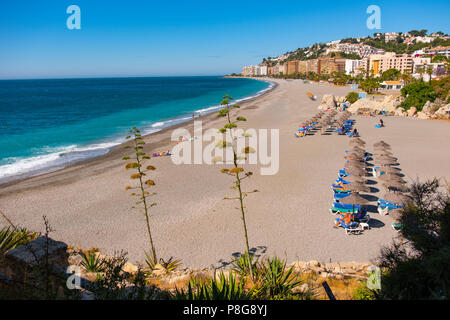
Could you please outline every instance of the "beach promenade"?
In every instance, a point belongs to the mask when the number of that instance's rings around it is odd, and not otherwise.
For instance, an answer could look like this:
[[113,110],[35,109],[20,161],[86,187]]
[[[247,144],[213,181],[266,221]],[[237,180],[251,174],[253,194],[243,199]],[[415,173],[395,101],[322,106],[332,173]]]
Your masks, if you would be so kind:
[[[381,246],[389,244],[397,234],[391,227],[392,218],[371,212],[372,228],[357,236],[349,236],[341,229],[333,229],[334,216],[328,210],[332,200],[331,185],[344,163],[344,152],[348,147],[349,138],[345,136],[317,134],[295,139],[294,134],[300,123],[315,114],[324,94],[344,95],[352,90],[347,87],[336,87],[325,84],[305,84],[299,80],[274,80],[279,84],[273,91],[243,105],[238,114],[248,119],[241,127],[279,129],[280,137],[280,165],[278,174],[261,176],[258,165],[245,167],[255,174],[244,182],[244,190],[259,189],[258,193],[249,195],[246,199],[249,241],[259,254],[277,255],[290,261],[315,259],[322,262],[351,261],[366,261],[377,257]],[[121,159],[125,152],[118,148],[105,156],[55,172],[8,185],[0,186],[0,208],[14,223],[34,230],[43,231],[42,215],[46,215],[54,231],[50,236],[74,246],[86,248],[96,247],[108,254],[121,249],[128,251],[130,260],[135,262],[144,261],[144,251],[149,251],[148,239],[143,215],[132,208],[134,199],[124,189],[131,181]],[[158,255],[165,258],[172,256],[182,259],[185,266],[198,268],[223,265],[230,261],[233,254],[244,251],[243,232],[237,202],[222,200],[226,196],[233,196],[232,179],[220,173],[221,165],[174,165],[169,157],[159,157],[148,161],[158,169],[151,174],[156,183],[156,207],[151,208],[153,235]],[[366,142],[367,152],[373,152],[373,142],[383,140],[391,145],[393,154],[398,158],[405,180],[450,177],[450,122],[423,120],[405,117],[384,117],[385,129],[374,128],[380,117],[353,116],[361,136]],[[171,149],[176,143],[170,141],[170,128],[146,138],[146,150],[149,154]],[[203,128],[221,128],[226,120],[209,114],[203,118]],[[310,100],[305,93],[310,91],[318,97],[317,101]],[[192,131],[192,123],[182,125]],[[7,223],[0,216],[0,227]],[[374,190],[382,188],[374,184]]]

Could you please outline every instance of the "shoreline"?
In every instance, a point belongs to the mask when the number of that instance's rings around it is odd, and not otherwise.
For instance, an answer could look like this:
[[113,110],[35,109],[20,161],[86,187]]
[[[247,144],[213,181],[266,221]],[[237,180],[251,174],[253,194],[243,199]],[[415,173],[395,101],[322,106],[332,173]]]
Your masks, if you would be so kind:
[[[105,153],[101,155],[89,157],[85,159],[80,160],[67,163],[65,166],[57,168],[51,166],[42,170],[43,172],[38,172],[35,174],[31,171],[4,179],[7,181],[2,182],[0,178],[0,191],[4,188],[30,179],[56,173],[74,166],[92,163],[96,160],[101,160],[106,158],[112,154],[117,154],[116,149],[122,148],[128,142],[124,141],[114,146],[107,148]],[[275,82],[265,78],[263,79],[252,79],[254,80],[268,83],[268,87],[259,91],[254,95],[237,99],[243,101],[238,103],[245,108],[245,104],[251,103],[255,100],[266,95],[275,89],[279,85]],[[143,137],[148,137],[160,134],[164,134],[170,130],[174,130],[178,128],[188,127],[192,119],[182,121],[182,115],[177,116],[163,121],[176,121],[176,124],[168,125],[157,131],[144,134]],[[215,105],[210,107],[206,107],[206,109],[213,108],[213,110],[204,112],[200,119],[208,121],[213,117],[210,115],[217,115],[218,111],[224,108],[219,105]],[[150,128],[151,126],[144,128],[144,130]]]

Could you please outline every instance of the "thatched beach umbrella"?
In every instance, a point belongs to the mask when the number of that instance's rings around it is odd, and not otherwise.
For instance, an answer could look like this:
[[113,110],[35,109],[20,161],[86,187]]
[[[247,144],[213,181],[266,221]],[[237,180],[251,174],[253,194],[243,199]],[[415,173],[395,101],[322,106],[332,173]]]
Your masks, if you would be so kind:
[[384,201],[389,201],[395,204],[405,204],[411,200],[409,197],[401,193],[397,192],[386,192],[388,193],[384,193],[381,199],[386,200]]
[[356,192],[370,192],[370,188],[366,185],[362,183],[355,181],[345,186],[347,189]]
[[391,217],[394,221],[399,222],[402,216],[402,210],[401,208],[397,208],[389,211],[389,216],[391,216]]
[[360,151],[365,152],[365,149],[360,145],[362,144],[357,144],[359,143],[352,145],[350,147],[351,150],[356,150]]
[[388,155],[375,155],[374,158],[375,162],[377,160],[386,160],[397,161],[398,159],[398,158]]
[[386,148],[390,148],[391,146],[385,142],[384,141],[381,141],[374,143],[374,147],[381,147],[379,146]]
[[356,145],[355,146],[351,146],[351,147],[348,151],[349,153],[353,152],[361,154],[365,154],[365,150],[362,148]]
[[382,183],[382,185],[385,189],[390,190],[396,191],[396,190],[404,192],[408,192],[409,190],[410,189],[403,184],[399,182],[395,181],[389,181],[391,182],[386,182]]
[[377,159],[379,160],[375,160],[376,165],[377,164],[384,165],[392,165],[397,164],[397,161],[393,160],[385,159]]
[[352,138],[351,138],[349,143],[352,144],[357,144],[364,145],[366,144],[365,141],[358,137],[354,137]]
[[365,168],[366,166],[366,164],[365,163],[360,161],[361,160],[348,159],[350,160],[345,161],[344,167],[358,167]]
[[349,167],[351,168],[346,168],[346,171],[352,175],[359,176],[365,176],[367,173],[365,169],[361,168],[353,167]]
[[383,171],[383,172],[399,176],[401,174],[400,170],[394,167],[388,166],[383,166],[381,171]]
[[390,173],[386,173],[378,177],[379,180],[386,182],[390,182],[395,181],[404,184],[406,183],[402,178],[397,175]]
[[346,197],[340,200],[340,203],[347,204],[361,205],[365,205],[369,203],[369,201],[359,195],[359,194],[353,193]]
[[344,180],[348,182],[357,182],[364,183],[365,181],[364,177],[352,175],[342,178]]
[[373,153],[375,157],[376,155],[380,156],[382,155],[393,156],[393,153],[391,151],[384,149],[375,149],[374,153]]

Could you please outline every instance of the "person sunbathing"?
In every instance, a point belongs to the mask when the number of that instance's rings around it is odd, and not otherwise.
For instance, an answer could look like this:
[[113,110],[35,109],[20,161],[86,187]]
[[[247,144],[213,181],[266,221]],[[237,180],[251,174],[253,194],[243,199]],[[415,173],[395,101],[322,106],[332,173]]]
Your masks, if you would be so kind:
[[353,130],[353,137],[359,137],[359,133],[356,128]]

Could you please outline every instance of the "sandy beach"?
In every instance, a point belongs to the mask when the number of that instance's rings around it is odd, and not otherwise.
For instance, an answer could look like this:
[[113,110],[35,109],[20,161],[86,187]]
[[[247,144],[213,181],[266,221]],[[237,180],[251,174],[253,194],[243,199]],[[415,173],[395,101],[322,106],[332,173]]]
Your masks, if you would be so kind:
[[[259,175],[259,166],[245,166],[255,174],[243,184],[246,190],[259,189],[258,193],[252,194],[246,199],[248,232],[250,245],[260,254],[276,254],[290,261],[315,259],[322,262],[351,261],[367,261],[377,257],[381,246],[389,244],[396,235],[390,225],[392,218],[371,212],[371,229],[358,236],[347,236],[343,229],[333,229],[334,216],[328,210],[332,200],[331,184],[344,164],[343,156],[350,139],[346,136],[317,134],[295,139],[294,134],[300,123],[315,114],[324,94],[344,95],[352,90],[347,87],[339,87],[316,83],[306,84],[298,80],[273,80],[279,85],[269,93],[243,104],[238,113],[248,119],[242,128],[255,128],[280,129],[280,165],[278,175]],[[105,156],[81,163],[56,172],[0,186],[0,208],[15,224],[43,232],[42,216],[46,215],[54,231],[50,236],[71,245],[86,248],[96,247],[108,255],[123,249],[128,251],[130,260],[136,262],[144,261],[144,254],[149,248],[143,215],[131,208],[134,200],[124,188],[131,183],[122,158],[125,153],[122,148],[117,148]],[[223,165],[174,165],[169,157],[151,158],[148,163],[158,168],[151,176],[156,183],[155,189],[157,206],[152,208],[151,226],[158,255],[166,258],[172,256],[182,259],[185,266],[196,268],[220,266],[229,262],[233,254],[244,251],[243,233],[237,203],[222,199],[226,196],[233,196],[232,178],[219,172]],[[391,116],[384,119],[386,127],[381,129],[373,128],[380,117],[352,116],[361,135],[366,142],[367,151],[373,151],[373,143],[382,139],[391,145],[394,156],[398,158],[405,180],[450,177],[450,122]],[[169,140],[173,128],[169,128],[147,137],[146,151],[150,153],[170,150],[176,143]],[[202,119],[204,129],[223,127],[224,119],[211,114]],[[305,95],[309,90],[318,96],[317,101],[312,101]],[[192,132],[193,128],[191,123],[181,124]],[[376,184],[372,184],[374,192],[381,188]],[[0,227],[8,224],[0,217]],[[374,199],[379,193],[373,192]]]

